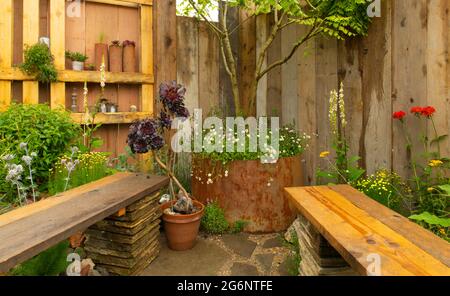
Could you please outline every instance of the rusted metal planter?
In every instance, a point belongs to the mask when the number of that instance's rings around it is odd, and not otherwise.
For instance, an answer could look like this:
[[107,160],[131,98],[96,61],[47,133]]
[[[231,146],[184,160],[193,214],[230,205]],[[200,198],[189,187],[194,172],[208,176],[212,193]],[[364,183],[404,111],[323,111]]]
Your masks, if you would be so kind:
[[[214,179],[212,184],[207,184],[207,180],[204,176],[213,171],[217,171],[217,167],[222,164],[205,159],[200,159],[194,156],[194,175],[192,179],[192,190],[197,199],[206,204],[207,201],[216,201],[224,209],[227,220],[232,223],[238,220],[244,220],[248,222],[244,231],[249,232],[276,232],[286,230],[296,218],[296,212],[284,195],[284,188],[303,185],[301,161],[300,157],[280,158],[276,164],[263,164],[257,160],[251,160],[234,161],[219,169],[223,176]],[[227,177],[222,173],[226,170],[229,172]],[[198,175],[203,176],[200,181]]]

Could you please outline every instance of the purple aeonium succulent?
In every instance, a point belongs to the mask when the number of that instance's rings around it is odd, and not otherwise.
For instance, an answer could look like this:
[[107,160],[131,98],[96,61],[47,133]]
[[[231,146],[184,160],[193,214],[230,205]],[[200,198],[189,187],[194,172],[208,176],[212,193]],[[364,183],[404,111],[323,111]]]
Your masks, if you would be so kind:
[[171,128],[172,120],[168,114],[166,112],[162,111],[160,112],[159,123],[162,128],[166,128],[169,129]]
[[185,98],[186,89],[182,86],[174,81],[168,83],[161,83],[160,88],[159,94],[160,100],[163,105],[165,110],[167,110],[171,113],[176,117],[189,117],[189,112],[185,106],[184,102]]
[[157,150],[161,149],[164,145],[164,140],[159,133],[158,126],[158,122],[153,119],[145,119],[138,121],[134,122],[130,127],[127,142],[130,148],[133,153],[146,153],[151,150]]

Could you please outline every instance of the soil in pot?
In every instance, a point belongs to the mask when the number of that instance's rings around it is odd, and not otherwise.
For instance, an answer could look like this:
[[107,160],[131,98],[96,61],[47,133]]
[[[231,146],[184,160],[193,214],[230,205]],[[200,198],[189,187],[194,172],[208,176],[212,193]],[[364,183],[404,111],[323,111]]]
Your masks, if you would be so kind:
[[135,72],[136,70],[136,65],[135,46],[133,45],[125,45],[123,48],[123,71],[126,72]]
[[123,51],[122,46],[118,45],[111,45],[109,48],[109,64],[110,68],[109,68],[111,72],[122,72],[122,53]]
[[200,202],[193,200],[194,206],[197,210],[195,213],[186,215],[182,214],[169,214],[169,211],[174,201],[165,203],[161,207],[163,213],[162,218],[169,248],[178,251],[182,251],[190,249],[194,246],[199,229],[202,216],[204,212],[204,205]]
[[100,68],[102,63],[103,56],[104,57],[105,67],[105,71],[108,71],[109,67],[108,62],[108,45],[103,43],[96,43],[95,46],[95,69],[100,72]]

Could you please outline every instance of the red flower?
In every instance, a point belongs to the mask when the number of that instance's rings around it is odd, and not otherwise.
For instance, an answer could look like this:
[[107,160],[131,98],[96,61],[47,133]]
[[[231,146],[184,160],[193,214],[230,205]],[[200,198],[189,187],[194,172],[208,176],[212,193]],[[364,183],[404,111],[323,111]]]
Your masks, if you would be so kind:
[[397,111],[399,112],[394,112],[393,114],[393,118],[396,119],[402,120],[406,115],[407,114],[403,111]]
[[416,115],[420,115],[422,113],[423,109],[422,107],[418,106],[414,107],[411,108],[411,113],[415,114]]
[[430,118],[436,111],[436,109],[435,108],[431,106],[426,106],[428,107],[424,107],[421,112],[422,115]]

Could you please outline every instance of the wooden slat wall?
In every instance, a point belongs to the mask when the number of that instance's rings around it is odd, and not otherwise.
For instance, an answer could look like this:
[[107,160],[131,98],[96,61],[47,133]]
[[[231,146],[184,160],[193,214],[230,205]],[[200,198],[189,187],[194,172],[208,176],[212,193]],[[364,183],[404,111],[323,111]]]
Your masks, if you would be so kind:
[[[311,147],[305,154],[305,176],[308,183],[314,183],[316,168],[326,166],[326,162],[319,157],[319,152],[330,149],[330,138],[328,124],[328,103],[330,90],[338,89],[340,81],[344,83],[348,127],[347,132],[351,153],[362,156],[361,164],[370,174],[381,168],[392,169],[404,176],[411,174],[406,166],[410,156],[406,153],[404,135],[397,121],[392,120],[392,112],[402,109],[408,112],[412,106],[434,105],[437,110],[435,121],[439,134],[450,134],[450,95],[449,91],[450,73],[448,66],[450,45],[449,41],[450,21],[448,16],[449,2],[445,0],[391,0],[382,2],[382,17],[374,19],[367,37],[340,41],[319,37],[301,48],[290,63],[272,72],[259,83],[257,109],[258,115],[279,115],[283,123],[295,122],[299,129],[312,135]],[[200,78],[197,87],[201,88],[203,84],[212,82],[201,77],[217,77],[209,74],[217,72],[217,65],[201,62],[205,55],[217,55],[218,41],[214,40],[215,47],[208,46],[209,50],[204,48],[207,37],[201,29],[202,36],[198,38],[200,46],[178,43],[178,57],[185,52],[183,46],[196,49],[199,59],[198,74]],[[268,62],[275,60],[287,51],[288,41],[305,33],[306,28],[299,27],[287,30],[275,41],[269,51]],[[216,84],[208,90],[208,96],[218,98],[222,103],[224,94],[230,94],[229,82],[221,74]],[[256,18],[255,23],[256,30],[255,53],[271,21],[269,16]],[[246,51],[253,41],[247,36],[238,53],[241,73],[254,57]],[[410,116],[407,125],[410,133],[416,136],[415,147],[420,150],[418,130],[427,128],[424,123]],[[450,141],[446,140],[440,147],[444,156],[450,157]],[[185,63],[178,63],[178,76],[185,71]],[[428,136],[434,137],[433,128],[428,126]],[[200,107],[205,108],[204,100],[200,98]],[[247,83],[244,75],[240,83]],[[182,29],[178,23],[178,31]],[[214,96],[213,88],[217,90]]]
[[[2,47],[0,50],[0,68],[9,68],[12,66],[13,48],[13,18],[14,14],[13,9],[13,0],[0,0],[0,43]],[[11,101],[11,90],[12,90],[10,81],[0,81],[0,111],[2,111],[10,105]]]

